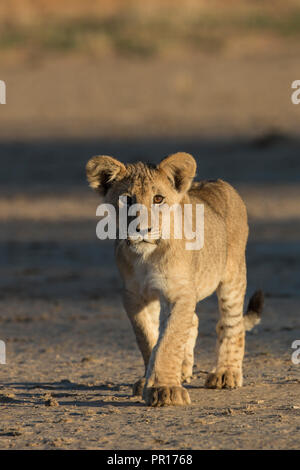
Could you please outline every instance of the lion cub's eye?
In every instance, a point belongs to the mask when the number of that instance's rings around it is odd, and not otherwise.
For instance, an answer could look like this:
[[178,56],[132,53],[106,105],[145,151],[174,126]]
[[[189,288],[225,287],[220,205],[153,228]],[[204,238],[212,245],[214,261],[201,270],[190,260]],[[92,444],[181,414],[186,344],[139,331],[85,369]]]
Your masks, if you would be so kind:
[[161,204],[165,198],[163,196],[159,195],[155,195],[153,198],[153,203],[156,204]]

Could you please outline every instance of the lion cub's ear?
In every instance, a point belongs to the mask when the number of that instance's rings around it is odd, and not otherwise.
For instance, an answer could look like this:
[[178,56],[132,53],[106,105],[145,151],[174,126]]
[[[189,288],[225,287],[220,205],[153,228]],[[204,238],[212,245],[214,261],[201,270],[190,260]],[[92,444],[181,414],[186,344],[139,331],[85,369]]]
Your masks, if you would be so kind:
[[96,156],[91,158],[88,162],[86,166],[86,173],[88,182],[90,186],[96,190],[103,196],[107,193],[107,191],[114,180],[122,179],[126,171],[125,165],[112,157],[108,156]]
[[185,192],[189,190],[191,184],[196,172],[196,162],[194,158],[190,154],[182,152],[178,152],[169,156],[162,160],[160,164],[158,165],[158,169],[166,173],[168,177],[172,182],[177,191],[181,192]]

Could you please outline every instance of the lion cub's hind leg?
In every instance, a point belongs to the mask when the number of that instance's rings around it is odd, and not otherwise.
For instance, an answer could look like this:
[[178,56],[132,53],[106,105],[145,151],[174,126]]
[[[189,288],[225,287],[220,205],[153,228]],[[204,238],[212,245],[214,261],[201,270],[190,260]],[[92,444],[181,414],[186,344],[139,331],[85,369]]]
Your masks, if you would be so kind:
[[193,317],[193,321],[188,340],[185,349],[184,358],[182,366],[182,383],[190,383],[193,377],[194,355],[194,349],[198,334],[198,323],[199,323],[197,314],[195,313]]
[[234,277],[220,284],[217,291],[220,313],[221,317],[217,325],[217,333],[218,337],[217,344],[217,363],[216,367],[212,373],[208,375],[205,386],[208,388],[232,388],[241,387],[243,379],[242,374],[242,364],[244,355],[245,335],[245,331],[243,315],[243,309],[246,284],[246,271],[244,267],[239,271],[237,271]]

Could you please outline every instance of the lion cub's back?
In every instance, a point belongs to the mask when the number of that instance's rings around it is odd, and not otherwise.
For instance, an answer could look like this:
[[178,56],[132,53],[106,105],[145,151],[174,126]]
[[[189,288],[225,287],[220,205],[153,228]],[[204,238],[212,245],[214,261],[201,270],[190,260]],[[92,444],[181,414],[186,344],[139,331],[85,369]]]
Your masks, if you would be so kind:
[[197,182],[193,183],[189,193],[192,199],[197,200],[205,204],[205,208],[208,208],[224,220],[226,227],[228,244],[237,248],[237,244],[242,251],[245,247],[248,235],[248,231],[247,212],[246,207],[242,199],[236,190],[228,183],[220,179],[217,180]]

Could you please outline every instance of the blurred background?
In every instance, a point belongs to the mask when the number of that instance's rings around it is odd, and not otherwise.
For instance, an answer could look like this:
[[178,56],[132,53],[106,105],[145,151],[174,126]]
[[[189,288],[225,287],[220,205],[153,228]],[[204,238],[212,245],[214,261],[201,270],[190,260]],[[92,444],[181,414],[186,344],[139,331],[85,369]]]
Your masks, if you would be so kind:
[[7,81],[7,106],[0,111],[0,138],[25,139],[55,137],[83,137],[178,136],[221,136],[262,135],[266,132],[289,133],[298,132],[299,110],[291,105],[291,81],[297,78],[299,53],[297,45],[300,37],[300,2],[296,0],[277,1],[253,0],[211,0],[149,0],[145,2],[138,0],[2,0],[0,7],[0,33],[1,77]]
[[[171,152],[184,151],[194,154],[198,165],[198,179],[222,178],[234,185],[245,199],[249,213],[250,235],[247,253],[249,286],[247,296],[260,286],[266,293],[267,303],[263,342],[253,338],[249,340],[249,351],[283,357],[289,354],[290,342],[299,336],[300,248],[300,107],[291,103],[291,83],[299,78],[300,0],[184,0],[2,0],[0,4],[0,80],[6,81],[6,105],[0,105],[0,266],[1,338],[6,340],[12,366],[5,372],[8,382],[23,375],[23,389],[29,379],[66,377],[66,363],[70,380],[80,376],[83,358],[93,354],[101,362],[85,361],[91,376],[98,370],[104,376],[123,374],[133,375],[119,363],[123,351],[141,369],[141,361],[134,344],[131,330],[120,303],[120,282],[114,264],[111,243],[98,241],[95,234],[97,197],[88,187],[85,178],[85,164],[91,156],[99,154],[113,155],[124,162],[146,160],[156,163]],[[211,322],[218,317],[214,298],[199,309],[201,331],[198,351],[210,367],[208,352],[214,349],[214,324],[205,319],[205,310],[211,311]],[[53,368],[50,373],[42,355],[52,358]],[[260,439],[268,439],[266,431]],[[282,361],[282,371],[288,366]],[[38,372],[32,367],[39,363]]]

